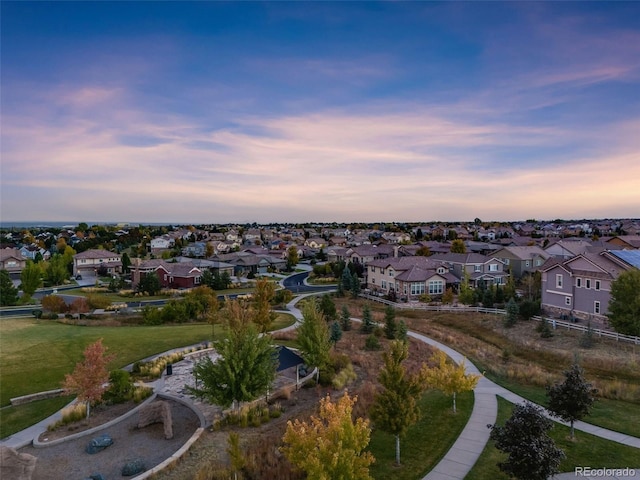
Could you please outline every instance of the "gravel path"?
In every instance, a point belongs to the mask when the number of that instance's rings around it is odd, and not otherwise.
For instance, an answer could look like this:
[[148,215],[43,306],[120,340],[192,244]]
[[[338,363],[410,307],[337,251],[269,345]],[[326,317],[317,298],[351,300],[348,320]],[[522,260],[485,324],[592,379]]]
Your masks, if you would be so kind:
[[[113,426],[84,437],[57,445],[43,448],[25,447],[19,450],[20,453],[27,453],[38,457],[32,480],[48,480],[81,479],[100,473],[108,480],[122,478],[121,471],[125,463],[139,458],[143,460],[147,469],[152,468],[170,456],[184,444],[200,425],[197,415],[189,408],[178,402],[165,400],[171,405],[174,438],[165,440],[162,424],[154,424],[139,430],[135,429],[139,416],[135,414]],[[103,433],[109,434],[113,438],[114,444],[101,452],[91,455],[85,453],[85,448],[91,439]]]

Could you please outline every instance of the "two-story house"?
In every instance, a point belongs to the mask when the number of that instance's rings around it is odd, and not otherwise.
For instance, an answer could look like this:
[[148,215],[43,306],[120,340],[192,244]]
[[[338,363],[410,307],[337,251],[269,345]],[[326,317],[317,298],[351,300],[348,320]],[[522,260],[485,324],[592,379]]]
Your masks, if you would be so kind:
[[503,262],[505,269],[515,278],[521,278],[525,275],[530,274],[541,269],[542,266],[551,255],[538,246],[507,246],[493,253],[492,255]]
[[432,254],[431,259],[440,262],[448,267],[451,273],[455,275],[461,282],[465,276],[468,276],[470,285],[477,288],[481,283],[487,284],[504,285],[509,275],[504,269],[504,263],[499,259],[494,256],[487,256],[476,253],[449,253]]
[[134,289],[140,282],[143,277],[147,275],[157,275],[163,288],[192,288],[201,284],[202,270],[190,262],[167,262],[160,259],[141,261],[135,258],[131,267],[132,279],[132,285]]
[[392,257],[374,260],[367,264],[367,288],[373,293],[389,295],[393,291],[398,297],[410,300],[415,300],[425,294],[435,297],[442,295],[449,286],[456,287],[459,280],[450,273],[448,267],[440,262],[434,261],[427,257],[415,256],[417,257]]
[[636,261],[623,251],[606,251],[599,254],[589,253],[580,254],[570,259],[564,259],[552,257],[542,267],[542,299],[541,304],[544,312],[550,315],[566,316],[580,319],[593,318],[606,321],[612,282],[624,271],[634,267],[634,260],[640,267],[640,254]]
[[22,272],[26,265],[26,260],[18,249],[12,248],[5,248],[0,250],[0,270],[5,270],[11,274],[18,274]]
[[86,275],[95,276],[98,269],[102,267],[106,269],[107,274],[111,275],[122,273],[122,266],[121,255],[106,250],[92,249],[80,253],[73,256],[73,276]]

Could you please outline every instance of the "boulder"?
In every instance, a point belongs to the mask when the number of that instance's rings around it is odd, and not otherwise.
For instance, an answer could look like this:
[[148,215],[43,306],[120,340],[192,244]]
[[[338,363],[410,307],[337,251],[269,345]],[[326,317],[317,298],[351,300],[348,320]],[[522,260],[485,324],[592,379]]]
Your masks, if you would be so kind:
[[94,474],[90,476],[83,480],[105,480],[105,477],[101,474],[97,473],[99,474]]
[[36,466],[37,457],[23,453],[18,453],[15,449],[5,446],[0,446],[0,478],[4,479],[21,480],[31,480],[34,471]]
[[105,449],[113,444],[113,440],[108,434],[104,434],[97,437],[93,438],[85,448],[86,453],[91,454],[95,454]]
[[155,423],[163,423],[164,429],[164,434],[166,439],[173,439],[172,418],[171,409],[168,403],[164,401],[156,401],[144,407],[140,410],[137,428],[142,428]]
[[143,461],[140,459],[136,459],[126,463],[123,467],[121,473],[122,476],[131,476],[139,474],[147,470]]

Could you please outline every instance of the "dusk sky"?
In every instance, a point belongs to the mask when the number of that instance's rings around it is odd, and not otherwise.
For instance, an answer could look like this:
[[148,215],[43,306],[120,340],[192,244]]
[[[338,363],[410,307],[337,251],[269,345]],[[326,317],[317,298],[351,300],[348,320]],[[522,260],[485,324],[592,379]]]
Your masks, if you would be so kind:
[[640,3],[636,2],[384,2],[253,3],[249,2],[1,2],[1,221],[224,223],[230,222],[385,221],[569,219],[640,216]]

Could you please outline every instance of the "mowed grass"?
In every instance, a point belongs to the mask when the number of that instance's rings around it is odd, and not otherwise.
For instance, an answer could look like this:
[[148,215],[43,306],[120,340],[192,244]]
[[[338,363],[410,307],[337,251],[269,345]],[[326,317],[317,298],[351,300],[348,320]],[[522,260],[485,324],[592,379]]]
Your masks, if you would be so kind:
[[[114,357],[109,366],[112,369],[119,368],[144,358],[172,349],[211,340],[212,326],[205,323],[193,323],[177,325],[145,326],[122,326],[116,327],[67,325],[48,320],[26,319],[3,319],[0,323],[0,385],[0,406],[8,405],[11,398],[32,393],[58,388],[65,375],[73,370],[76,363],[82,360],[86,346],[100,339]],[[273,324],[272,329],[282,328],[293,323],[295,318],[288,314],[279,314]],[[223,334],[223,328],[217,324],[215,328],[216,336]]]
[[376,479],[387,479],[414,480],[422,477],[436,465],[451,447],[465,426],[473,410],[474,397],[472,392],[467,392],[457,396],[457,413],[453,414],[452,403],[452,397],[444,395],[438,391],[431,390],[426,392],[420,402],[421,418],[418,423],[414,424],[400,442],[400,451],[401,467],[396,467],[395,462],[395,436],[374,429],[368,449],[376,459],[370,470],[372,477]]
[[[557,446],[565,452],[566,457],[560,465],[560,472],[573,472],[576,466],[589,466],[593,468],[622,468],[627,467],[638,468],[640,464],[640,450],[614,442],[610,441],[576,430],[574,441],[569,438],[570,432],[568,428],[555,422],[550,434]],[[496,449],[493,442],[489,441],[477,462],[464,480],[509,480],[508,476],[499,470],[497,464],[506,460],[507,456]],[[497,424],[503,425],[512,414],[513,404],[498,396],[498,413]]]
[[34,424],[48,417],[65,406],[73,400],[74,396],[62,396],[53,398],[41,400],[18,406],[8,406],[0,409],[0,440],[22,430],[27,426]]

